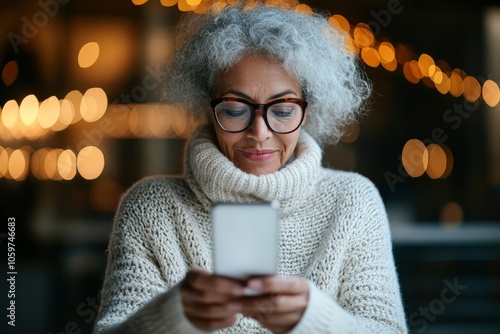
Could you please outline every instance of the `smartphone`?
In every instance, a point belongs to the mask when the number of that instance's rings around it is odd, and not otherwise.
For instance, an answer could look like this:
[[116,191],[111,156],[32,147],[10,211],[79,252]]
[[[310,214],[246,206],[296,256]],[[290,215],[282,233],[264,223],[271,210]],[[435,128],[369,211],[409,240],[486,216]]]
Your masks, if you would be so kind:
[[279,244],[279,204],[275,202],[267,202],[263,203],[247,203],[239,204],[219,203],[214,205],[211,210],[214,274],[240,280],[245,280],[251,277],[270,275],[275,275],[277,271]]

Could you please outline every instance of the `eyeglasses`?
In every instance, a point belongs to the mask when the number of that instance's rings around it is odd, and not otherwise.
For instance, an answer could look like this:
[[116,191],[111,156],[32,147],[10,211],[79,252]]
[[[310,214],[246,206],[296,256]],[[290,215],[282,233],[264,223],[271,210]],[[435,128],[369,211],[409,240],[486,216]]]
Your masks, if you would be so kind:
[[275,100],[265,104],[254,104],[244,99],[229,97],[211,99],[210,103],[214,113],[215,118],[218,124],[225,132],[236,133],[244,131],[250,127],[254,120],[255,116],[255,111],[259,109],[262,110],[264,120],[268,128],[272,131],[279,134],[287,134],[295,131],[299,128],[303,121],[307,102],[303,100],[295,98],[288,98]]

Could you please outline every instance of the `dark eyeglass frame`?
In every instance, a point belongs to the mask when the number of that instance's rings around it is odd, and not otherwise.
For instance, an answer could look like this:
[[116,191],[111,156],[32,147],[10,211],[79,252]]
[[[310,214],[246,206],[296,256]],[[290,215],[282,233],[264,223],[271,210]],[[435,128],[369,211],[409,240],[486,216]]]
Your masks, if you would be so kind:
[[[220,128],[227,132],[232,133],[238,133],[242,132],[246,130],[253,124],[255,116],[255,111],[259,109],[263,111],[263,116],[266,126],[273,132],[280,134],[287,134],[291,133],[295,131],[302,125],[308,103],[304,100],[297,98],[286,98],[274,100],[265,104],[254,104],[247,100],[241,98],[231,97],[222,97],[220,98],[210,98],[210,104],[216,121]],[[247,126],[244,129],[236,131],[231,131],[224,128],[221,124],[217,116],[216,111],[216,106],[220,103],[227,101],[231,101],[240,102],[247,105],[251,107],[251,116]],[[284,132],[277,131],[272,128],[269,124],[267,114],[267,109],[272,106],[280,103],[292,103],[297,105],[301,108],[302,114],[301,119],[296,128],[290,131]]]

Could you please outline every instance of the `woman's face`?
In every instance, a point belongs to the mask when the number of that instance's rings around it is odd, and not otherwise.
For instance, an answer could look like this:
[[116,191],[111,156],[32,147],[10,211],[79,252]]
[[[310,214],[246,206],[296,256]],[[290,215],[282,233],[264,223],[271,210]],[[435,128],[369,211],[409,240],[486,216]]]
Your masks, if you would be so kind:
[[[277,134],[268,128],[263,117],[262,110],[256,110],[254,120],[250,127],[243,132],[231,133],[224,131],[217,123],[212,115],[212,120],[218,142],[222,153],[226,156],[240,169],[250,174],[261,175],[276,172],[287,162],[295,149],[300,132],[300,128],[290,134]],[[242,98],[256,104],[264,104],[280,98],[302,98],[302,92],[299,83],[284,70],[279,63],[263,55],[246,55],[228,71],[220,74],[216,79],[212,98],[225,97],[235,97]]]

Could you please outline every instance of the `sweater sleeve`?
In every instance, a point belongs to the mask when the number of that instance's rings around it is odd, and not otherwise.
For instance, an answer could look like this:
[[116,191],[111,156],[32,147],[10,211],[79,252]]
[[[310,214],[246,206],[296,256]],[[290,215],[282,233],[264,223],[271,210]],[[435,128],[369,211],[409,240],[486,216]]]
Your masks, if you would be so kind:
[[[150,222],[155,221],[155,217],[148,217],[143,201],[148,201],[147,189],[139,189],[135,188],[125,196],[121,203],[116,215],[108,249],[108,263],[101,293],[101,304],[94,332],[98,334],[111,333],[143,333],[147,334],[162,333],[201,333],[193,327],[184,314],[180,298],[179,282],[182,278],[183,267],[179,265],[179,277],[173,278],[164,278],[149,244]],[[173,250],[172,257],[177,256]]]
[[[322,333],[408,333],[402,303],[398,279],[392,253],[392,245],[389,226],[384,206],[378,192],[371,182],[362,182],[363,186],[356,190],[356,200],[345,204],[351,207],[349,218],[338,232],[348,234],[346,241],[349,245],[340,279],[338,296],[332,296],[318,288],[313,282],[309,280],[310,292],[308,306],[301,320],[290,334]],[[325,254],[326,257],[334,246],[330,241]]]

